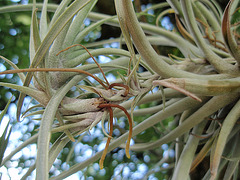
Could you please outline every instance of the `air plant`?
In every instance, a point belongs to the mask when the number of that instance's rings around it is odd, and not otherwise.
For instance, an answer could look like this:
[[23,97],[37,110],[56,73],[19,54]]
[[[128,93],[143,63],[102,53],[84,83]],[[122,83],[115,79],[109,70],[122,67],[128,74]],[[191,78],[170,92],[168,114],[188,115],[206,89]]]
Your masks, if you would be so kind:
[[[56,56],[70,48],[76,46],[81,46],[87,51],[94,61],[103,75],[105,82],[102,82],[99,78],[88,72],[83,70],[67,68],[33,68],[13,70],[8,70],[0,73],[1,74],[7,74],[27,72],[74,72],[86,75],[91,77],[97,81],[104,89],[96,87],[80,86],[100,96],[96,98],[84,99],[69,98],[65,97],[62,101],[60,106],[59,111],[64,118],[75,123],[67,124],[70,122],[64,123],[68,125],[56,128],[51,131],[56,132],[60,130],[65,130],[64,131],[70,140],[75,141],[72,135],[69,131],[76,133],[75,129],[79,130],[86,129],[90,129],[95,125],[101,120],[105,120],[106,111],[108,111],[110,116],[109,122],[110,124],[110,131],[105,149],[100,160],[100,168],[103,169],[103,164],[111,138],[113,130],[113,112],[112,108],[118,108],[122,110],[126,115],[129,121],[129,128],[130,126],[129,134],[126,146],[126,154],[128,158],[130,158],[129,149],[132,131],[132,122],[131,118],[129,114],[125,108],[119,105],[119,103],[129,98],[129,88],[127,85],[116,83],[109,84],[109,83],[102,69],[98,63],[85,46],[77,44],[67,48],[59,52]],[[47,106],[50,100],[45,92],[41,89],[37,90],[31,92],[25,91],[35,99],[44,106]],[[122,87],[125,89],[117,91],[111,89],[114,87]],[[8,86],[6,83],[2,85]],[[24,92],[24,90],[21,91]]]
[[[184,71],[174,68],[159,57],[151,46],[135,16],[131,2],[127,1],[116,1],[120,24],[124,25],[124,30],[129,32],[139,53],[147,63],[162,79],[154,81],[152,85],[161,85],[175,89],[197,100],[201,101],[205,98],[209,99],[200,106],[199,109],[191,108],[183,112],[180,118],[179,126],[165,136],[155,142],[145,145],[143,149],[151,149],[163,143],[165,139],[173,140],[174,134],[180,136],[187,132],[192,128],[195,134],[212,131],[213,132],[218,132],[216,136],[212,136],[211,143],[211,147],[208,143],[208,148],[203,148],[197,156],[203,158],[194,160],[194,156],[199,143],[199,137],[190,135],[185,146],[176,143],[177,152],[175,169],[172,179],[187,179],[189,174],[192,162],[200,162],[210,152],[210,168],[203,179],[215,179],[220,173],[220,164],[224,162],[222,157],[226,144],[239,137],[239,130],[233,131],[235,127],[239,128],[236,124],[240,116],[239,101],[240,86],[239,81],[239,55],[238,36],[234,36],[233,31],[236,33],[236,27],[231,28],[230,17],[232,10],[237,8],[239,1],[230,1],[223,14],[222,23],[219,21],[221,18],[216,10],[210,13],[205,6],[212,7],[217,4],[210,2],[202,2],[188,0],[179,2],[175,1],[169,1],[176,14],[178,22],[178,27],[184,38],[188,37],[189,41],[184,44],[175,41],[179,48],[181,46],[186,48],[182,52],[190,50],[194,57],[202,56],[206,64],[210,64],[213,72],[212,75],[202,75],[200,68],[199,74]],[[210,116],[214,120],[220,116],[224,119],[220,127],[214,126],[215,122],[213,121],[207,125],[206,118]],[[227,169],[228,174],[224,176],[229,179],[235,172],[228,169],[233,166],[230,162]],[[194,51],[194,47],[198,47],[199,52]],[[239,161],[235,161],[235,169],[238,165]],[[226,107],[230,106],[231,110],[227,112]],[[224,59],[231,58],[231,62]],[[182,20],[183,26],[178,18]],[[190,42],[189,47],[186,46]],[[146,24],[145,29],[148,29]],[[187,66],[187,61],[184,62]],[[226,146],[225,151],[228,151]],[[228,152],[229,156],[232,153]],[[239,147],[233,146],[239,149]]]
[[[73,166],[52,179],[62,179],[80,170],[99,159],[101,169],[107,152],[117,147],[122,147],[126,140],[126,156],[130,157],[129,150],[146,152],[157,148],[166,143],[172,144],[175,148],[175,161],[168,158],[159,159],[157,166],[169,161],[173,163],[173,174],[168,175],[173,179],[188,179],[193,176],[198,166],[209,157],[209,169],[204,172],[202,179],[229,179],[238,177],[239,156],[240,148],[239,142],[240,92],[240,68],[239,27],[239,22],[231,22],[231,18],[239,9],[239,2],[235,0],[229,2],[223,13],[215,1],[172,0],[154,5],[151,9],[166,7],[170,8],[156,18],[158,20],[166,13],[175,13],[176,23],[176,30],[169,31],[157,26],[139,22],[138,18],[148,11],[136,15],[131,0],[115,0],[117,16],[113,17],[101,14],[90,12],[96,2],[95,0],[76,0],[70,4],[70,1],[66,0],[57,5],[47,4],[47,0],[42,4],[33,3],[26,6],[19,6],[17,10],[32,10],[32,17],[30,51],[30,67],[26,69],[20,69],[5,57],[0,57],[13,66],[14,70],[5,71],[0,74],[17,73],[23,82],[23,86],[5,83],[0,83],[0,85],[16,89],[21,92],[18,103],[17,120],[20,116],[22,103],[26,94],[37,100],[44,109],[38,134],[26,141],[24,145],[20,147],[4,159],[2,164],[6,163],[16,152],[37,138],[38,150],[36,163],[37,179],[49,179],[49,170],[60,151],[70,140],[75,141],[75,137],[90,129],[100,121],[104,122],[109,113],[109,134],[102,128],[108,138],[104,151],[97,153],[87,160]],[[109,40],[85,45],[81,45],[86,34],[104,23],[120,27],[124,38],[122,42],[121,38],[112,40],[126,43],[128,50],[109,48],[99,48],[91,51],[88,47],[94,47],[111,41]],[[126,115],[129,123],[129,130],[114,140],[113,133],[113,117],[120,117]],[[178,57],[174,55],[162,56],[156,53],[151,45],[172,46],[180,50],[183,57]],[[158,124],[163,125],[163,130],[155,140],[150,138],[146,143],[137,137],[142,133]],[[122,69],[126,72],[126,76],[121,75],[115,82],[109,83],[105,72]],[[98,63],[94,57],[100,55],[116,55],[117,58],[107,63]],[[51,134],[59,131],[64,132],[49,149]],[[81,89],[79,98],[75,96],[70,97],[66,95],[74,86]],[[84,29],[79,28],[86,17],[96,22]],[[134,117],[146,115],[150,115],[140,122],[133,126]],[[36,7],[42,9],[39,29],[36,13]],[[49,24],[47,21],[47,11],[53,11],[54,15]],[[135,109],[135,107],[151,102],[157,102],[145,108]],[[15,11],[15,7],[0,8],[0,12]],[[164,125],[163,121],[171,117],[172,125]],[[27,177],[34,169],[34,164],[23,178]],[[94,59],[94,64],[86,64],[88,58]],[[145,72],[138,72],[139,65],[145,68]],[[160,87],[161,91],[151,92],[156,86]],[[130,138],[135,139],[135,144],[130,146]],[[94,75],[100,73],[104,80]],[[146,180],[153,171],[146,174]],[[87,77],[94,79],[92,84]],[[134,45],[139,53],[135,54]],[[91,99],[88,94],[95,94]],[[38,113],[34,111],[27,116]],[[27,72],[26,76],[22,72]],[[225,173],[223,178],[221,173]]]
[[[108,137],[106,146],[99,163],[101,169],[103,164],[113,132],[113,108],[121,109],[126,115],[129,121],[129,134],[126,146],[126,154],[129,159],[130,157],[129,149],[132,131],[132,121],[130,116],[126,109],[118,104],[132,97],[133,93],[127,84],[119,83],[109,83],[105,75],[104,71],[108,71],[115,67],[126,70],[128,65],[126,64],[130,59],[130,55],[127,51],[116,49],[98,49],[96,56],[103,54],[123,55],[128,58],[121,58],[117,61],[111,62],[102,67],[98,63],[93,56],[94,52],[91,53],[86,47],[80,44],[71,45],[70,41],[81,42],[88,33],[103,23],[111,19],[107,18],[90,26],[83,30],[77,28],[84,20],[89,12],[97,1],[76,1],[69,5],[70,1],[65,1],[60,4],[55,13],[49,26],[46,20],[47,4],[43,5],[40,24],[40,31],[38,30],[36,2],[32,6],[32,18],[30,52],[31,66],[26,69],[19,69],[5,57],[0,56],[15,69],[2,72],[0,74],[7,74],[18,73],[24,85],[20,86],[7,83],[1,83],[1,85],[19,90],[21,92],[18,103],[17,118],[19,121],[23,99],[26,95],[30,96],[39,102],[39,104],[45,108],[42,115],[41,124],[38,135],[38,144],[46,143],[46,146],[38,147],[38,151],[36,167],[37,171],[37,177],[41,179],[48,178],[48,172],[51,165],[47,166],[46,163],[49,164],[49,150],[44,149],[48,146],[50,140],[51,134],[57,132],[64,132],[67,138],[61,137],[55,144],[61,143],[65,145],[70,140],[75,141],[74,137],[92,128],[101,120],[104,122],[109,112],[110,117],[109,122],[110,128],[109,135],[106,133],[103,125],[103,130]],[[93,78],[99,85],[86,86],[82,84],[77,86],[89,92],[80,95],[91,93],[98,95],[98,97],[92,98],[87,98],[67,97],[66,94],[70,89],[87,76]],[[96,64],[87,65],[83,65],[89,57],[93,59]],[[24,116],[26,117],[42,113],[42,111],[35,111]],[[93,74],[101,72],[105,81],[103,81]],[[82,47],[87,53],[85,53],[80,49],[76,50],[76,46]],[[55,118],[58,120],[58,124],[52,125]],[[128,73],[136,73],[136,67],[134,71],[128,70]],[[58,152],[62,149],[56,149],[54,153]],[[45,30],[48,25],[50,30]],[[87,78],[85,82],[90,82]],[[27,71],[26,75],[22,74]],[[29,85],[32,80],[33,84]],[[27,110],[25,114],[31,110]],[[132,79],[130,74],[129,79]],[[77,67],[81,64],[83,66]],[[53,97],[56,95],[60,97]]]

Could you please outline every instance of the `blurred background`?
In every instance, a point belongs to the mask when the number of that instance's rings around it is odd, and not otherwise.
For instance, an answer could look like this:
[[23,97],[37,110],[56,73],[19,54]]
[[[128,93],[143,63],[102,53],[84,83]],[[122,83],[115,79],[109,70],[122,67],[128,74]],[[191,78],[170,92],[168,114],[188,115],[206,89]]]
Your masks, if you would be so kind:
[[[85,169],[75,174],[67,179],[115,179],[142,179],[144,178],[153,180],[162,179],[168,179],[171,172],[171,158],[175,158],[172,144],[165,144],[159,149],[143,152],[132,152],[130,160],[126,158],[124,149],[118,148],[108,154],[105,160],[106,167],[102,170],[100,170],[97,162]],[[17,12],[15,13],[8,13],[0,14],[0,55],[9,59],[20,68],[25,68],[29,67],[29,38],[31,18],[31,12]],[[57,175],[62,171],[67,169],[74,164],[82,161],[90,157],[96,152],[105,148],[105,136],[102,132],[101,125],[97,125],[92,131],[78,137],[78,142],[69,142],[58,157],[50,171],[51,175]],[[39,121],[36,121],[31,118],[25,118],[20,122],[16,122],[16,103],[20,92],[0,86],[0,110],[2,111],[6,105],[9,99],[13,96],[9,108],[0,125],[0,137],[9,121],[12,128],[8,146],[5,152],[5,156],[27,139],[35,134],[39,126]],[[29,167],[34,164],[36,153],[36,144],[32,144],[16,154],[13,158],[0,168],[0,176],[3,180],[12,179],[20,179],[26,172]],[[107,25],[103,25],[97,31],[90,34],[85,38],[85,43],[119,37],[121,33],[120,28]],[[99,0],[93,11],[105,14],[114,15],[116,14],[113,0]],[[159,24],[164,28],[171,31],[175,29],[175,22],[174,15],[170,14],[159,19]],[[134,3],[136,11],[139,12],[157,3],[166,1],[154,0],[135,0]],[[157,16],[165,9],[158,9],[155,11],[149,10],[148,15],[141,16],[140,21],[155,24]],[[141,140],[152,138],[155,139],[159,137],[159,128],[151,128],[138,135]],[[8,75],[0,75],[0,82],[8,82],[16,84],[22,84],[16,74],[10,74]],[[32,3],[27,0],[0,0],[0,6]],[[125,121],[120,118],[114,128],[114,137],[119,136],[121,131],[124,131]],[[173,48],[154,47],[159,54],[166,54],[170,53],[180,55],[178,50]],[[12,68],[0,58],[0,72]],[[25,111],[31,104],[31,98],[27,97],[24,102]],[[218,0],[217,2],[221,5],[222,9],[226,8],[227,0]],[[61,0],[49,0],[49,3],[59,4]],[[147,117],[138,117],[133,121],[140,121]],[[118,44],[107,44],[108,47],[116,47],[119,45]],[[91,24],[91,20],[86,20],[85,25],[87,26]],[[35,173],[28,179],[35,179]],[[170,119],[163,122],[168,124]],[[101,62],[106,61],[102,57]],[[59,135],[55,134],[57,139]],[[36,0],[40,3],[43,1]],[[161,162],[166,159],[164,163]]]

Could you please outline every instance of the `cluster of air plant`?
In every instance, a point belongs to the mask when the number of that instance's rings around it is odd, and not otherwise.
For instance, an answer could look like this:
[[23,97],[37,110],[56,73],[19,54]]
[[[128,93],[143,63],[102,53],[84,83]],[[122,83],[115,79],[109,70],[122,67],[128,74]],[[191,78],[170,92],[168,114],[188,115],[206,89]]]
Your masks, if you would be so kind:
[[[50,141],[51,134],[57,132],[64,132],[67,138],[62,137],[54,144],[62,143],[64,147],[69,140],[75,141],[74,137],[92,128],[101,121],[105,122],[109,113],[109,134],[106,133],[103,125],[103,130],[108,137],[106,146],[99,163],[101,169],[103,168],[103,164],[113,132],[113,112],[112,108],[117,108],[123,111],[126,115],[129,121],[129,133],[126,145],[126,154],[129,159],[130,157],[129,149],[132,131],[132,121],[130,116],[126,109],[119,104],[133,96],[136,92],[137,83],[133,83],[132,77],[136,76],[137,64],[132,71],[129,65],[130,55],[127,51],[116,49],[104,48],[91,52],[84,46],[76,43],[81,42],[87,34],[100,25],[112,18],[107,18],[95,23],[87,28],[84,29],[78,28],[84,21],[90,11],[95,5],[96,1],[76,1],[69,5],[70,1],[64,1],[58,7],[54,5],[55,13],[50,24],[47,23],[47,3],[42,6],[42,10],[39,29],[38,26],[37,14],[36,3],[32,4],[32,17],[30,51],[30,67],[26,69],[20,69],[9,60],[1,55],[1,58],[11,65],[15,69],[2,72],[0,74],[8,74],[17,73],[22,80],[23,86],[6,83],[1,83],[2,86],[18,89],[21,93],[18,101],[17,118],[19,121],[23,100],[26,95],[30,96],[40,103],[32,107],[23,113],[26,117],[42,113],[41,124],[38,135],[38,144],[45,144],[41,146],[39,145],[36,166],[38,178],[44,177],[47,178],[49,169],[52,165],[47,165],[52,154],[49,155],[48,145]],[[118,83],[109,83],[104,72],[115,68],[127,70],[128,76],[127,78],[122,77],[124,82]],[[101,67],[92,55],[98,56],[102,54],[117,55],[125,56],[125,58],[120,58],[104,65]],[[74,85],[81,89],[81,97],[67,97],[66,94]],[[85,62],[89,57],[93,59],[95,64],[90,64],[86,65]],[[30,111],[40,106],[44,107],[44,111]],[[86,98],[90,92],[99,96],[91,98]],[[101,73],[104,79],[104,81],[93,74],[96,73]],[[87,76],[93,78],[98,85],[90,82]],[[82,79],[91,84],[91,86],[83,85]],[[56,149],[53,155],[57,155],[61,149]],[[85,50],[75,49],[77,45]],[[4,160],[3,165],[8,160],[11,155]],[[26,177],[33,169],[31,167]],[[57,118],[57,123],[53,122]],[[26,75],[22,74],[27,71]],[[33,84],[29,84],[32,80]],[[148,90],[150,88],[143,88]]]
[[[18,7],[18,10],[32,10],[32,18],[30,42],[30,67],[26,69],[20,69],[5,57],[1,57],[15,69],[6,71],[0,73],[1,74],[17,73],[23,82],[23,86],[6,83],[0,83],[0,85],[16,89],[21,92],[18,102],[17,118],[19,119],[24,98],[26,94],[41,103],[26,111],[31,112],[28,116],[42,113],[40,129],[37,135],[32,137],[16,150],[4,159],[2,164],[6,163],[15,153],[28,144],[37,139],[38,148],[36,164],[29,169],[24,178],[28,176],[35,168],[39,179],[49,179],[49,170],[57,156],[66,144],[76,136],[90,129],[101,121],[109,120],[109,134],[102,128],[107,137],[107,143],[103,152],[99,152],[82,163],[76,164],[52,179],[61,179],[78,171],[99,159],[101,169],[107,152],[119,147],[127,140],[126,147],[126,156],[130,157],[129,149],[133,151],[143,151],[152,150],[166,143],[174,143],[176,152],[172,179],[188,179],[200,163],[209,156],[210,160],[209,170],[205,172],[203,179],[212,179],[220,178],[221,172],[225,172],[224,179],[237,178],[240,153],[239,134],[240,127],[238,122],[240,115],[240,81],[239,77],[240,59],[239,36],[238,30],[239,22],[231,23],[231,18],[239,9],[237,0],[230,1],[223,14],[215,1],[172,0],[154,5],[150,9],[169,8],[158,16],[156,20],[168,12],[175,13],[178,34],[174,31],[168,31],[158,26],[138,22],[138,17],[146,13],[136,15],[131,0],[115,0],[117,16],[111,17],[106,15],[90,12],[97,1],[93,0],[76,0],[72,3],[68,0],[63,0],[60,5],[47,4],[47,0],[42,4],[35,3]],[[128,51],[122,49],[108,48],[98,48],[92,51],[81,44],[85,36],[103,23],[115,26],[120,26]],[[170,117],[173,117],[173,122],[178,126],[170,131],[166,126],[165,131],[154,142],[138,143],[130,146],[130,140],[146,130]],[[111,142],[113,131],[113,116],[119,117],[127,115],[130,130]],[[178,48],[182,54],[182,58],[173,55],[161,56],[155,52],[152,46],[172,46]],[[115,82],[109,83],[104,73],[119,69],[126,70],[126,76],[121,75]],[[107,63],[99,64],[94,57],[100,55],[114,55],[118,57]],[[146,114],[150,116],[133,127],[133,117]],[[74,96],[68,97],[67,93],[74,87],[80,88],[80,97]],[[49,149],[51,134],[57,132],[63,133]],[[142,109],[134,109],[141,104],[160,101],[160,104]],[[92,47],[115,41],[122,42],[120,38],[87,45]],[[94,23],[86,28],[80,27],[88,16]],[[0,12],[16,11],[16,7],[12,6],[0,9]],[[38,24],[36,7],[42,9],[41,13],[40,24]],[[53,11],[54,15],[48,24],[47,17],[47,11]],[[152,89],[159,85],[162,91],[151,93]],[[137,72],[139,65],[145,68],[145,72]],[[43,106],[44,111],[33,111],[38,106]],[[95,60],[93,64],[85,63],[88,58]],[[103,80],[93,74],[102,74]],[[135,46],[139,54],[135,54],[134,46]],[[161,163],[166,162],[170,159],[166,158]],[[90,98],[89,94],[96,94]],[[92,77],[93,82],[87,77]],[[146,177],[150,175],[150,170]]]
[[[177,24],[179,31],[185,39],[184,41],[179,37],[175,39],[172,34],[156,28],[152,32],[154,35],[160,33],[170,40],[181,50],[185,57],[184,62],[176,63],[183,69],[178,69],[166,62],[154,51],[147,39],[142,28],[147,32],[149,26],[144,24],[139,24],[133,10],[131,3],[127,1],[116,1],[119,18],[122,25],[127,35],[132,37],[135,46],[141,56],[156,73],[161,76],[161,80],[153,81],[153,85],[162,85],[176,90],[200,102],[193,105],[189,108],[184,99],[178,101],[184,109],[179,112],[179,109],[172,110],[170,114],[177,114],[181,112],[179,120],[179,126],[165,136],[154,142],[143,145],[141,148],[145,149],[151,149],[177,138],[176,149],[176,162],[172,179],[187,179],[189,175],[204,158],[210,154],[210,168],[202,179],[214,179],[218,178],[222,179],[220,171],[225,171],[224,179],[238,176],[239,159],[233,162],[225,159],[239,158],[238,151],[240,147],[238,142],[236,142],[239,137],[239,126],[237,122],[240,116],[240,106],[239,95],[240,91],[239,76],[239,54],[240,50],[239,45],[239,36],[237,29],[239,22],[232,26],[230,20],[231,15],[238,11],[239,1],[230,1],[222,15],[218,12],[214,6],[217,6],[215,2],[205,2],[187,0],[177,1],[168,1],[176,15]],[[204,132],[208,135],[208,139],[200,151],[196,153],[197,148],[200,147],[200,138]],[[159,116],[175,105],[166,107],[165,111],[160,112]],[[191,128],[193,128],[189,136],[184,133],[189,132]],[[188,56],[194,65],[187,61]],[[222,168],[226,167],[226,171]],[[180,143],[186,143],[185,145]]]

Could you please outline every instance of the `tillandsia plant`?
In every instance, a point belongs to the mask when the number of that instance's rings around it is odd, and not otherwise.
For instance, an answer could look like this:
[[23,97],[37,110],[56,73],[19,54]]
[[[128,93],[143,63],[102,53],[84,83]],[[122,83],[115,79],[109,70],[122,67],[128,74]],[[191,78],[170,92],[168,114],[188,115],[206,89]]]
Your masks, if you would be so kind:
[[[237,179],[239,175],[240,146],[239,142],[240,94],[240,76],[239,18],[233,18],[239,11],[239,4],[238,0],[230,1],[223,12],[215,1],[172,0],[154,5],[142,12],[136,14],[132,0],[116,0],[115,5],[117,16],[110,16],[91,12],[97,1],[93,0],[63,0],[60,5],[48,4],[48,0],[41,4],[32,3],[27,5],[11,6],[0,8],[0,13],[24,10],[32,11],[32,18],[30,40],[30,66],[26,69],[20,69],[5,57],[0,56],[15,69],[0,72],[0,74],[18,73],[24,86],[1,82],[0,85],[21,91],[18,101],[17,112],[17,119],[20,119],[22,104],[26,95],[30,96],[40,103],[23,112],[23,117],[41,114],[39,130],[37,134],[26,141],[3,160],[3,166],[14,154],[27,145],[37,140],[37,155],[36,162],[22,178],[26,179],[35,168],[37,179],[49,179],[49,171],[58,155],[69,141],[75,141],[76,137],[91,129],[101,121],[103,133],[108,137],[105,149],[82,162],[75,164],[51,179],[63,179],[99,160],[100,169],[104,168],[104,162],[107,152],[119,147],[125,148],[127,157],[132,159],[129,154],[152,152],[148,171],[143,179],[153,176],[160,178],[183,179]],[[83,45],[85,36],[104,23],[113,26],[120,27],[123,37]],[[169,13],[174,13],[177,27],[171,31],[164,29],[158,25],[161,17]],[[128,131],[124,130],[118,138],[114,138],[113,130],[118,124],[113,122],[114,118],[127,117],[129,125]],[[165,8],[156,18],[156,25],[139,22],[139,18],[147,14],[148,10],[155,10]],[[181,57],[171,54],[165,56],[157,54],[153,47],[174,47],[179,50]],[[175,159],[164,155],[160,147],[166,143],[175,150]],[[127,44],[128,51],[120,48],[103,48],[99,46],[113,42],[118,42]],[[107,72],[125,71],[123,75],[119,74],[117,79],[112,82],[108,81]],[[101,55],[112,56],[112,61],[105,63],[100,63],[94,58]],[[61,132],[53,144],[49,147],[51,138],[57,132]],[[84,28],[84,21],[88,17],[93,23],[89,26]],[[108,119],[108,134],[105,129],[103,122]],[[201,164],[207,165],[208,169],[198,170]],[[38,23],[37,11],[41,10],[40,22]],[[48,12],[54,13],[49,22]],[[163,163],[168,163],[168,168],[164,168]],[[135,142],[130,146],[131,137]],[[144,72],[138,71],[139,67],[143,68]],[[41,106],[42,110],[34,110]],[[94,63],[89,63],[89,57]],[[156,85],[160,89],[155,91]]]

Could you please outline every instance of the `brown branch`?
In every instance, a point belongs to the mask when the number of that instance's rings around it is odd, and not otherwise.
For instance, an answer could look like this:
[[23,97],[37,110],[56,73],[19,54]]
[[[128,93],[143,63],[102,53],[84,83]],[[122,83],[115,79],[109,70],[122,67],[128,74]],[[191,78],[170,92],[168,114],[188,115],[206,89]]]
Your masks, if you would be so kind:
[[128,95],[129,91],[129,87],[126,85],[118,83],[112,83],[111,85],[110,83],[109,89],[111,89],[115,86],[125,87],[123,88],[125,88],[125,92],[123,96],[126,97]]
[[102,73],[107,85],[109,86],[109,83],[100,65],[99,64],[89,51],[86,47],[80,44],[77,44],[70,46],[62,50],[55,55],[57,56],[61,53],[68,50],[69,49],[76,46],[80,46],[84,48],[90,56],[94,61],[100,70],[101,72]]
[[110,118],[110,129],[109,136],[111,137],[108,137],[107,142],[105,146],[105,148],[102,155],[100,160],[99,163],[100,169],[103,169],[104,166],[103,165],[108,149],[111,139],[111,138],[113,131],[113,111],[111,107],[109,105],[107,108],[109,112]]
[[90,73],[86,71],[78,69],[68,68],[29,68],[25,69],[22,69],[8,70],[1,72],[0,71],[0,75],[5,74],[24,73],[22,72],[74,72],[84,74],[93,78],[98,82],[106,89],[108,89],[104,83],[103,84],[102,80]]
[[117,104],[112,104],[108,103],[110,104],[101,104],[97,107],[102,108],[108,107],[107,108],[111,107],[115,107],[121,109],[126,115],[128,119],[129,125],[129,133],[126,145],[126,150],[125,148],[126,155],[129,159],[130,157],[129,149],[130,147],[130,142],[132,135],[132,130],[133,126],[132,124],[132,120],[129,114],[125,108]]

